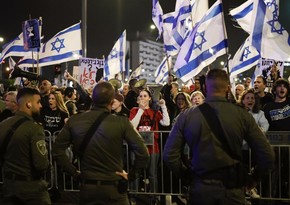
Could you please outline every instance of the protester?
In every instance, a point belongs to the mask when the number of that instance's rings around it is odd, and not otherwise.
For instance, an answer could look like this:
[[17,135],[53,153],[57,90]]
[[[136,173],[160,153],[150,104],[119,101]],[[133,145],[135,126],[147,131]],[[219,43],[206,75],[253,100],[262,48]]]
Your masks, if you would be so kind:
[[[276,80],[272,88],[272,92],[275,97],[273,102],[270,102],[265,105],[264,108],[265,115],[269,123],[269,131],[290,131],[290,114],[289,110],[290,110],[289,88],[289,82],[286,80],[281,78]],[[276,164],[275,169],[272,175],[272,196],[276,197],[278,194],[278,178],[281,178],[281,193],[284,198],[289,198],[289,150],[286,146],[279,149],[275,148],[276,158]],[[278,171],[281,170],[281,173]]]
[[117,92],[116,92],[114,97],[114,101],[112,105],[112,113],[120,114],[125,116],[129,117],[130,113],[130,111],[124,104],[124,96],[121,94]]
[[[17,98],[17,102],[19,109],[14,116],[0,123],[0,139],[1,159],[3,159],[4,177],[4,182],[3,186],[4,194],[4,201],[2,201],[1,205],[17,205],[22,204],[33,205],[37,204],[42,205],[49,205],[51,203],[47,189],[47,183],[43,179],[45,173],[49,166],[48,155],[44,138],[44,131],[41,125],[36,122],[35,120],[40,113],[41,105],[41,99],[40,94],[37,90],[30,88],[23,88],[18,91]],[[4,140],[7,136],[11,139],[7,142],[5,145]],[[14,131],[10,132],[12,128]],[[18,123],[18,126],[14,126]]]
[[[114,205],[128,205],[127,187],[126,187],[123,179],[133,180],[139,171],[146,167],[149,155],[143,140],[137,131],[135,130],[126,116],[110,114],[114,98],[115,92],[113,86],[107,82],[99,82],[94,88],[92,98],[93,102],[91,110],[72,116],[59,134],[54,145],[52,153],[57,162],[65,171],[74,176],[79,176],[80,172],[69,161],[65,153],[66,148],[72,144],[81,158],[80,164],[82,184],[80,188],[80,204],[98,204],[103,205],[107,204]],[[135,156],[135,161],[132,169],[127,176],[123,171],[123,161],[122,159],[123,141],[125,141],[131,149]],[[100,120],[98,127],[96,124],[96,120]],[[99,117],[103,115],[102,121]],[[89,139],[85,135],[92,137]],[[85,139],[88,143],[83,143]]]
[[191,96],[191,102],[193,107],[195,107],[203,103],[205,99],[205,97],[201,91],[195,91],[191,94],[190,98]]
[[16,100],[17,91],[9,91],[4,95],[5,101],[5,108],[0,114],[0,122],[1,122],[9,117],[14,116],[16,111],[17,111],[18,107]]
[[[195,108],[190,108],[181,113],[174,126],[168,138],[164,148],[164,161],[176,175],[180,176],[187,179],[191,176],[192,178],[188,204],[201,204],[205,205],[220,204],[235,205],[244,203],[245,196],[244,191],[244,186],[251,187],[256,186],[254,182],[246,184],[242,170],[241,161],[242,149],[242,141],[244,138],[257,157],[257,168],[253,174],[253,179],[256,183],[261,176],[273,168],[274,160],[274,154],[272,149],[265,136],[255,122],[254,118],[245,110],[227,101],[225,97],[229,89],[229,78],[225,71],[218,69],[213,69],[208,72],[206,79],[206,85],[207,95],[206,102]],[[189,167],[186,167],[181,160],[181,155],[185,143],[189,144],[191,156],[191,162]],[[202,112],[207,112],[207,114],[202,114]],[[215,125],[220,124],[220,126]]]
[[268,103],[273,101],[273,95],[270,93],[265,91],[266,85],[266,79],[262,76],[260,75],[255,78],[254,85],[255,92],[257,93],[260,98],[260,102],[262,110],[264,109],[264,105]]
[[[257,124],[264,134],[265,133],[267,132],[269,128],[269,124],[266,118],[265,117],[264,113],[260,108],[259,96],[256,94],[254,89],[248,89],[243,92],[241,96],[240,102],[241,106],[247,110],[254,118]],[[256,164],[256,159],[253,157],[249,155],[250,151],[248,145],[244,139],[243,142],[243,158],[244,164],[248,167],[249,173],[253,170],[251,169],[254,168]],[[257,188],[256,187],[250,190],[246,190],[246,194],[250,196],[252,198],[260,198],[260,196],[257,192]]]
[[245,89],[244,85],[240,84],[237,84],[235,87],[235,100],[236,98],[237,102],[241,102],[240,101],[241,96]]
[[49,94],[50,94],[52,85],[50,81],[48,80],[42,80],[39,85],[39,91],[41,95],[41,103],[43,107],[43,108],[48,107],[49,107],[49,100],[48,102]]
[[69,113],[65,105],[61,94],[58,90],[49,94],[49,108],[43,108],[42,112],[41,113],[41,121],[44,127],[45,132],[47,137],[56,137],[65,124],[69,117]]
[[72,115],[77,113],[77,108],[75,104],[76,103],[77,95],[76,90],[74,88],[70,87],[66,87],[64,91],[64,102],[66,107],[68,111],[70,116],[72,116]]
[[134,78],[129,81],[129,90],[124,101],[125,106],[130,110],[131,109],[134,107],[138,106],[137,100],[138,94],[139,96],[139,92],[138,88],[135,87],[135,85],[137,81],[137,80],[138,79]]
[[169,126],[170,122],[167,110],[164,99],[162,99],[158,102],[161,108],[162,113],[158,110],[154,110],[151,108],[152,104],[152,99],[151,92],[145,89],[140,92],[139,97],[140,101],[139,102],[139,107],[135,107],[131,109],[129,118],[133,125],[139,132],[143,132],[142,134],[148,139],[153,138],[154,145],[148,145],[150,156],[150,161],[147,170],[149,181],[150,191],[155,193],[158,189],[158,183],[157,179],[158,169],[158,164],[160,152],[158,140],[159,140],[159,133],[155,132],[155,134],[147,131],[159,131],[159,123],[164,126]]

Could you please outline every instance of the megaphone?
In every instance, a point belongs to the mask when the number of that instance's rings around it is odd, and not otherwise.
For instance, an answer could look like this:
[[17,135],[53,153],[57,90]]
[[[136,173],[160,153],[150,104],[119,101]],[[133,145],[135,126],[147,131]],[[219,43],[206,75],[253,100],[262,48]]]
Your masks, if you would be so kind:
[[122,85],[122,82],[120,80],[116,79],[112,78],[114,79],[110,79],[108,82],[112,84],[116,92],[119,90],[117,89],[120,89]]
[[23,77],[28,79],[29,80],[39,80],[39,75],[38,75],[35,73],[25,71],[21,70],[18,66],[14,66],[13,70],[10,72],[9,77],[10,79],[14,79],[18,77]]
[[144,89],[147,81],[146,79],[141,79],[137,81],[134,85],[134,87],[140,89]]
[[160,98],[160,92],[163,86],[158,84],[147,84],[147,87],[151,93],[152,99],[152,109],[155,110],[159,110],[159,103],[158,105]]

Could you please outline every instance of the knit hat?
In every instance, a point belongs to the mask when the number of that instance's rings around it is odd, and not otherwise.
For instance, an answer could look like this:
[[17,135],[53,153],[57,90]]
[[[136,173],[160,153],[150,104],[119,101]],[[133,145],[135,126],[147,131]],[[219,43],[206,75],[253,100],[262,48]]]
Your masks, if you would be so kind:
[[120,102],[123,102],[124,100],[124,99],[123,95],[119,93],[115,93],[115,97],[114,98]]

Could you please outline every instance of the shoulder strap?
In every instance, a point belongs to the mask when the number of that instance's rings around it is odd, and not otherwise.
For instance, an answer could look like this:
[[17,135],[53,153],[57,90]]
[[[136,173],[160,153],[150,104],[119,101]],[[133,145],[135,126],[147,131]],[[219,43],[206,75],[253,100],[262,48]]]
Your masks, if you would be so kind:
[[224,151],[232,158],[240,161],[241,159],[241,157],[236,154],[231,148],[228,141],[225,137],[225,134],[220,121],[216,114],[215,110],[207,103],[204,103],[198,106],[198,107],[203,115],[207,121],[208,124],[213,132],[217,138],[221,143],[224,147]]
[[79,149],[79,157],[81,158],[83,157],[83,153],[91,139],[94,133],[97,129],[101,123],[110,113],[106,112],[101,113],[100,115],[92,125],[89,129],[82,142]]
[[24,117],[20,119],[13,125],[4,139],[2,145],[0,149],[0,156],[2,156],[3,157],[6,151],[8,145],[10,141],[12,136],[15,132],[18,127],[24,122],[30,120],[26,117]]

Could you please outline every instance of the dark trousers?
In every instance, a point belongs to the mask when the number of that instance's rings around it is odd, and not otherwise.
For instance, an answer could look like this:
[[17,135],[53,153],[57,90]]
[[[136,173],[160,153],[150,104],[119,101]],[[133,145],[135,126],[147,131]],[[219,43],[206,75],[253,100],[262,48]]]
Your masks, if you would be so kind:
[[190,199],[188,203],[188,205],[240,205],[244,205],[245,197],[244,193],[244,189],[242,188],[227,189],[222,183],[221,181],[215,180],[209,180],[195,179],[191,184],[190,195]]
[[99,185],[89,184],[85,184],[81,186],[80,193],[80,205],[97,205],[95,204],[102,205],[109,205],[107,204],[114,205],[129,205],[129,202],[127,193],[120,194],[116,185]]
[[51,201],[49,195],[47,191],[47,182],[43,180],[27,181],[18,181],[6,179],[4,179],[3,190],[3,198],[0,205],[50,205]]

